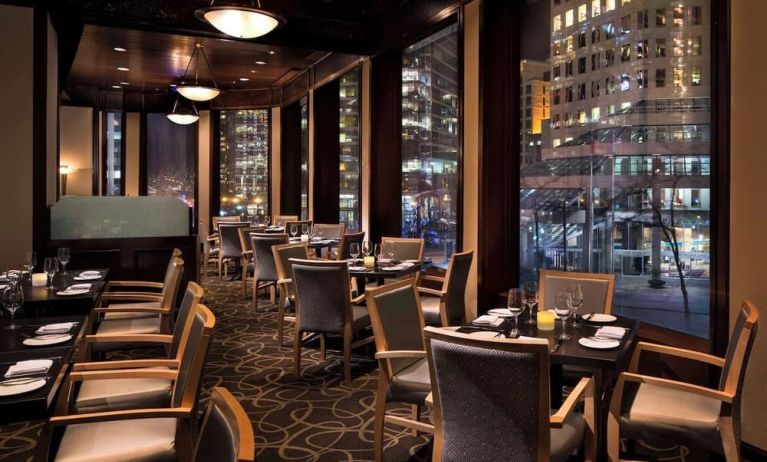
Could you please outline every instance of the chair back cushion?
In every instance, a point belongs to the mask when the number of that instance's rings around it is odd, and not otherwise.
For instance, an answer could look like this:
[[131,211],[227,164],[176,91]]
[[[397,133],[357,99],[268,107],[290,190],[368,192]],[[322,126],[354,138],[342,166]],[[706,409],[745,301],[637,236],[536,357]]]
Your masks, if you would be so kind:
[[297,303],[299,330],[307,332],[342,334],[347,317],[351,316],[348,267],[345,262],[326,261],[292,260],[292,269]]
[[360,251],[365,237],[365,232],[351,233],[347,233],[343,234],[339,246],[338,260],[347,260],[352,258],[350,252],[350,247],[352,243],[358,243],[360,246]]
[[313,235],[316,237],[320,237],[324,239],[340,239],[344,232],[345,228],[345,224],[315,224],[313,228]]
[[239,234],[239,228],[248,227],[249,223],[222,223],[219,225],[220,245],[220,250],[222,258],[238,258],[242,257],[242,249]]
[[197,303],[200,303],[203,294],[203,290],[199,285],[194,282],[190,281],[184,294],[180,307],[176,316],[176,321],[174,327],[172,341],[169,350],[168,358],[177,358],[183,335],[192,320],[193,309]]
[[161,307],[169,312],[175,307],[176,298],[183,273],[184,261],[179,258],[175,258],[171,266],[168,267],[163,283]]
[[392,244],[395,245],[394,259],[399,260],[422,260],[423,256],[423,252],[424,240],[420,238],[390,238],[384,237],[382,240],[382,253],[384,254],[384,258],[389,258],[386,254],[387,250]]
[[207,406],[202,422],[192,462],[246,462],[255,460],[254,434],[251,422],[243,408],[229,391],[221,387],[215,387],[213,391]]
[[445,284],[447,286],[442,289],[447,291],[447,300],[446,307],[448,319],[451,325],[464,319],[465,315],[465,292],[473,258],[473,250],[465,252],[454,254],[451,258],[450,264],[446,275]]
[[[417,294],[412,280],[386,285],[372,291],[369,299],[374,300],[368,307],[378,351],[415,350],[424,350],[422,331],[424,323],[418,303]],[[416,362],[418,358],[392,358],[390,362],[392,376]]]
[[222,223],[236,223],[241,221],[241,218],[238,216],[221,216],[217,217],[212,217],[212,225],[214,231],[219,232],[219,225]]
[[[292,279],[293,273],[291,268],[292,264],[291,259],[308,259],[308,250],[306,244],[296,243],[294,244],[287,244],[275,246],[272,249],[279,279]],[[295,293],[294,283],[290,281],[287,285],[288,294],[279,294],[284,297]]]
[[255,273],[255,279],[261,281],[276,281],[278,278],[272,247],[275,245],[286,244],[288,241],[288,234],[274,234],[268,233],[260,234],[256,233],[250,235],[251,245],[254,252]]
[[579,273],[578,275],[570,275],[566,272],[542,270],[540,286],[542,293],[542,305],[544,310],[554,309],[555,297],[557,293],[566,292],[571,285],[576,284],[581,284],[584,298],[583,304],[578,312],[579,314],[594,313],[609,313],[611,311],[613,294],[611,282],[609,278],[602,279],[590,278]]
[[212,330],[215,324],[215,317],[207,307],[198,303],[193,309],[192,318],[180,347],[181,355],[178,376],[174,383],[172,405],[178,407],[186,404],[195,406],[202,377],[202,373],[209,346]]
[[[292,221],[297,221],[299,216],[295,215],[277,215],[279,216],[275,216],[271,223],[275,226],[280,226],[280,224],[285,225],[287,222]],[[286,231],[287,233],[287,228]]]
[[745,374],[753,345],[758,329],[758,312],[755,306],[749,301],[744,301],[732,332],[720,378],[719,388],[723,390],[735,393],[735,405],[738,412],[740,403]]

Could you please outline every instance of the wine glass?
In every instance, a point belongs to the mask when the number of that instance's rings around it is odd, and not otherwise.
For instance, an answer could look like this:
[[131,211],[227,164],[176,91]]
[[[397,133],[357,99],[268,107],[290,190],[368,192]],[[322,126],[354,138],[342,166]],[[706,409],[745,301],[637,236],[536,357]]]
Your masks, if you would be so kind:
[[581,327],[583,325],[578,322],[578,310],[582,307],[584,300],[583,292],[581,284],[574,284],[569,286],[568,293],[570,298],[573,320],[572,326],[575,328]]
[[381,245],[377,243],[374,245],[373,253],[377,260],[380,260],[381,256]]
[[2,302],[4,307],[10,314],[11,319],[9,325],[4,329],[10,330],[14,330],[19,327],[15,324],[15,312],[24,304],[24,297],[22,285],[16,284],[8,287],[2,294]]
[[280,219],[279,218],[276,222],[276,225],[279,227],[283,227],[284,225],[284,221]]
[[367,241],[363,241],[362,246],[362,253],[366,256],[370,256],[372,251],[371,245],[370,241],[365,240]]
[[15,286],[20,280],[23,274],[13,265],[9,264],[6,268],[6,278],[11,286]]
[[66,274],[66,266],[70,260],[70,249],[67,247],[63,247],[58,249],[57,257],[63,268],[63,274]]
[[298,232],[298,228],[297,225],[294,224],[290,226],[290,230],[289,231],[291,235],[291,237],[295,238]]
[[388,242],[386,246],[386,254],[388,259],[393,263],[395,255],[396,255],[396,244],[393,242]]
[[48,289],[51,290],[55,288],[53,285],[53,280],[55,275],[58,270],[58,262],[57,258],[47,257],[44,262],[44,271],[48,277]]
[[308,235],[309,233],[309,226],[307,223],[303,223],[301,228],[302,234],[303,235]]
[[566,292],[560,292],[556,294],[555,299],[554,310],[556,315],[562,322],[562,331],[556,338],[559,340],[570,340],[572,337],[566,333],[567,320],[572,313],[570,295]]
[[515,338],[519,336],[520,332],[518,329],[518,318],[521,314],[524,308],[522,293],[522,290],[518,288],[513,288],[509,290],[507,303],[507,307],[514,321],[514,327],[509,336]]
[[36,252],[32,251],[27,251],[26,253],[25,260],[25,264],[24,266],[30,274],[31,275],[37,263],[37,257]]
[[263,222],[265,227],[269,227],[270,221],[271,221],[269,216],[265,216]]
[[360,244],[357,242],[355,242],[350,244],[350,251],[349,249],[350,254],[353,258],[353,262],[356,263],[357,259],[357,258],[360,254]]
[[532,325],[536,325],[536,319],[534,309],[536,303],[538,299],[537,288],[537,284],[534,282],[527,282],[524,287],[523,300],[529,311],[529,317],[524,322],[525,324]]

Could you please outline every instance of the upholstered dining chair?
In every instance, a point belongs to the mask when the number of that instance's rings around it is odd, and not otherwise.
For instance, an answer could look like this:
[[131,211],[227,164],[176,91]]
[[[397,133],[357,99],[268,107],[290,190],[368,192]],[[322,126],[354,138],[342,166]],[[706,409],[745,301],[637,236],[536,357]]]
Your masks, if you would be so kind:
[[294,224],[297,228],[297,232],[296,236],[302,236],[302,226],[307,225],[311,234],[313,220],[292,220],[290,221],[286,221],[285,226],[285,232],[290,235],[290,229]]
[[250,234],[263,232],[265,228],[264,226],[247,226],[238,228],[238,234],[242,256],[240,263],[242,270],[241,274],[242,284],[242,294],[244,298],[247,294],[247,282],[251,280],[254,268],[253,263],[253,254],[252,243],[250,239]]
[[218,234],[220,230],[219,229],[219,225],[222,223],[238,223],[242,221],[241,217],[237,215],[232,216],[215,216],[211,218],[212,222],[212,227],[214,236]]
[[229,261],[240,262],[243,256],[240,237],[239,229],[250,227],[250,223],[240,222],[237,223],[223,223],[219,225],[220,243],[220,250],[218,256],[217,266],[219,279],[221,279],[228,274]]
[[[405,280],[379,287],[368,292],[365,295],[375,339],[376,353],[380,371],[375,406],[374,434],[375,456],[376,462],[383,461],[384,426],[387,422],[426,432],[433,433],[433,426],[419,421],[420,408],[431,391],[431,384],[423,337],[424,319],[421,310],[416,286],[412,280]],[[412,408],[411,418],[386,413],[386,405],[392,402],[408,403]]]
[[[135,289],[142,289],[140,294],[157,294],[163,291],[164,286],[164,282],[125,280],[111,280],[106,282],[101,300],[104,301],[109,301],[110,297],[114,297],[113,292],[124,292],[135,293]],[[182,258],[182,252],[179,248],[174,248],[171,253],[164,277],[167,277],[176,258]],[[122,297],[120,296],[114,298],[119,300]],[[134,291],[130,291],[125,289],[134,289]]]
[[[90,460],[136,460],[171,461],[192,459],[194,427],[198,416],[196,411],[199,382],[208,348],[211,330],[215,324],[215,317],[205,305],[197,304],[192,332],[204,339],[199,342],[188,342],[189,348],[194,348],[194,362],[197,366],[176,371],[169,368],[140,368],[97,371],[99,380],[146,378],[164,378],[179,381],[178,393],[173,394],[169,407],[133,409],[119,411],[91,412],[80,414],[55,415],[48,420],[51,439],[49,446],[49,460],[69,461]],[[71,372],[75,379],[85,372]]]
[[[498,339],[457,332],[453,329],[426,327],[424,331],[432,385],[432,393],[434,430],[433,461],[449,462],[460,461],[494,461],[509,460],[529,462],[564,462],[582,445],[585,461],[594,461],[596,456],[594,378],[583,378],[572,391],[559,410],[553,413],[550,407],[549,368],[549,346],[546,339]],[[585,399],[583,414],[574,411],[581,397]]]
[[356,243],[360,244],[360,250],[365,237],[365,231],[354,233],[346,233],[342,234],[338,249],[336,256],[336,260],[347,260],[351,258],[350,250],[351,244]]
[[313,235],[325,239],[341,239],[341,236],[344,234],[346,225],[344,224],[326,224],[316,223],[313,227]]
[[286,309],[295,307],[295,289],[292,277],[291,259],[309,259],[308,249],[305,243],[292,243],[272,246],[272,251],[278,278],[277,282],[279,290],[279,294],[277,322],[277,339],[281,347],[284,343],[284,326],[286,322],[295,323],[295,316],[286,316]]
[[204,414],[192,462],[255,462],[255,439],[252,424],[246,412],[229,391],[221,387],[217,387],[213,390]]
[[554,301],[557,293],[566,291],[573,284],[581,284],[584,297],[583,305],[578,314],[599,313],[611,314],[613,301],[615,274],[586,273],[549,270],[539,270],[539,306],[546,310],[554,309]]
[[296,313],[294,343],[293,341],[295,374],[300,377],[301,365],[301,350],[304,333],[317,334],[320,338],[322,356],[325,357],[325,335],[343,336],[344,380],[346,384],[350,383],[351,350],[375,340],[372,336],[363,336],[364,330],[370,327],[370,319],[366,306],[352,306],[350,286],[350,279],[346,262],[300,259],[290,259],[296,295]]
[[[273,217],[271,224],[274,226],[280,226],[280,222],[284,226],[287,222],[296,221],[299,219],[298,215],[278,215]],[[288,231],[286,227],[286,233]]]
[[[740,461],[741,428],[740,415],[743,383],[751,352],[758,328],[758,310],[751,301],[744,301],[739,314],[724,358],[693,351],[663,345],[641,342],[636,345],[627,371],[620,374],[613,391],[608,419],[608,461],[619,462],[620,438],[639,439],[646,441],[670,441],[676,444],[685,443],[725,456],[728,462]],[[682,358],[719,367],[721,371],[718,388],[711,388],[673,380],[640,374],[639,365],[644,352]]]
[[420,262],[423,261],[424,247],[424,239],[420,238],[381,237],[381,251],[385,258],[390,258],[386,255],[389,248],[394,244],[394,259],[399,261],[411,260]]
[[219,252],[218,235],[213,235],[208,232],[207,224],[204,220],[200,220],[198,224],[198,243],[200,250],[200,267],[201,275],[206,276],[208,275],[208,267],[211,262],[215,263]]
[[445,277],[427,275],[423,275],[421,280],[428,280],[442,283],[441,289],[437,290],[419,286],[418,291],[421,296],[421,304],[426,324],[446,327],[452,325],[466,324],[465,295],[467,282],[473,259],[474,251],[470,250],[465,252],[452,254]]
[[[100,412],[144,408],[170,407],[173,396],[184,392],[187,380],[196,380],[198,388],[204,365],[204,355],[198,356],[199,350],[209,344],[209,338],[215,323],[214,315],[194,303],[188,310],[188,321],[184,323],[183,329],[180,335],[171,336],[170,342],[176,349],[168,359],[146,359],[82,363],[76,363],[70,373],[66,378],[56,407],[59,414]],[[147,373],[142,376],[132,376],[118,377],[113,372],[122,370],[138,371],[142,370]]]
[[253,251],[253,272],[254,270],[252,295],[254,311],[258,308],[257,294],[259,289],[268,287],[270,290],[270,302],[273,304],[275,300],[275,287],[279,278],[272,249],[273,246],[280,245],[288,243],[288,234],[262,233],[250,234],[251,244]]

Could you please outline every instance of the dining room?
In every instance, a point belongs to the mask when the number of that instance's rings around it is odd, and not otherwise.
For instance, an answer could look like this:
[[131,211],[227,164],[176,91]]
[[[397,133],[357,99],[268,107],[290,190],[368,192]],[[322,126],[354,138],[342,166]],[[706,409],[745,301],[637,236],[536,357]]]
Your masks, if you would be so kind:
[[744,0],[283,0],[223,1],[0,0],[0,102],[0,191],[3,224],[0,231],[0,461],[610,461],[767,461],[767,415],[763,403],[767,343],[758,328],[767,300],[760,262],[767,249],[761,231],[767,220],[757,188],[767,164],[759,153],[763,123],[758,31],[767,6]]

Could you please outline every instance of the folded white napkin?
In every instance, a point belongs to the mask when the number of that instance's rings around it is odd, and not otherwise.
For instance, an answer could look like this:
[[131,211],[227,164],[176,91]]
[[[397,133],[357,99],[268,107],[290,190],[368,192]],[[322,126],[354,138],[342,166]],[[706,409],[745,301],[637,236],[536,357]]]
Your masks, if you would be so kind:
[[37,329],[35,333],[38,334],[43,334],[60,333],[69,332],[75,324],[74,322],[65,322],[63,323],[57,323],[44,325]]
[[379,263],[389,263],[393,260],[392,259],[384,258],[380,258],[378,259]]
[[100,271],[92,270],[87,270],[89,271],[84,271],[79,274],[79,276],[86,277],[100,276],[101,274],[101,272]]
[[413,259],[407,259],[409,260],[404,260],[405,263],[416,264],[420,262],[419,260]]
[[78,284],[74,284],[68,287],[66,290],[78,290],[87,289],[89,290],[92,286],[92,284],[88,283],[80,283]]
[[409,261],[405,261],[398,265],[399,266],[406,269],[412,267],[416,264]]
[[362,271],[366,270],[366,267],[364,266],[350,266],[348,267],[349,271]]
[[486,326],[497,327],[504,323],[504,319],[496,316],[490,315],[483,315],[472,321],[472,325],[482,326]]
[[53,361],[49,359],[40,359],[38,360],[32,360],[20,361],[10,367],[4,376],[7,378],[23,375],[29,375],[35,373],[40,373],[42,374],[48,372],[53,363]]
[[596,337],[602,337],[614,339],[619,340],[623,338],[626,332],[625,328],[614,326],[604,326],[599,328],[595,334]]

